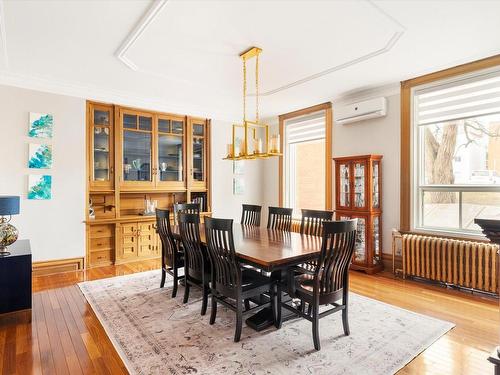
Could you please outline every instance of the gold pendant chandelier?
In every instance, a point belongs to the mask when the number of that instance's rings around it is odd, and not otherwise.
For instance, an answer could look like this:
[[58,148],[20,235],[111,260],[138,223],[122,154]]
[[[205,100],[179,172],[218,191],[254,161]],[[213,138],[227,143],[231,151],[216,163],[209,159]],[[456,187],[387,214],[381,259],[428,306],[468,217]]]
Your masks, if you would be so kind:
[[[253,47],[240,54],[243,61],[243,124],[232,124],[232,143],[227,145],[227,155],[223,160],[240,160],[266,158],[273,156],[281,156],[279,133],[270,137],[269,132],[269,125],[259,122],[259,55],[263,50],[257,47]],[[255,93],[256,101],[256,112],[254,121],[247,120],[246,115],[247,92],[246,67],[247,60],[256,58],[255,67],[255,81],[256,89]],[[238,129],[243,129],[243,138],[240,140],[237,136]],[[264,141],[259,135],[263,135]]]

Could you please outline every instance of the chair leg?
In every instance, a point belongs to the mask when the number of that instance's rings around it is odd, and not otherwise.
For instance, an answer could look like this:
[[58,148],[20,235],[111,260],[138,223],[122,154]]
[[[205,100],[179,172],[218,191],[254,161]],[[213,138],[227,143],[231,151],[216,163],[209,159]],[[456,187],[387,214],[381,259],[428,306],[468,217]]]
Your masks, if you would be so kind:
[[315,349],[319,351],[320,349],[319,328],[319,305],[315,303],[312,309],[312,328],[313,340]]
[[212,294],[211,301],[211,308],[210,325],[213,325],[215,322],[216,317],[217,313],[217,303],[215,298]]
[[177,271],[175,268],[174,273],[173,287],[172,292],[172,298],[175,298],[177,293],[178,287],[178,276]]
[[208,294],[209,292],[207,287],[205,285],[203,288],[203,294],[201,311],[201,315],[203,316],[206,314],[208,302]]
[[249,310],[250,308],[250,304],[249,299],[245,299],[244,302],[245,310]]
[[188,282],[186,278],[185,290],[184,294],[183,303],[187,303],[188,301],[189,295],[189,291],[190,287]]
[[344,332],[346,336],[349,336],[350,335],[350,331],[348,319],[348,293],[345,292],[343,296],[343,302],[344,308],[342,311],[342,320]]
[[243,312],[241,300],[238,297],[237,301],[236,320],[236,326],[235,331],[234,342],[239,342],[240,340],[242,328],[242,318]]
[[166,274],[166,270],[162,267],[161,273],[162,271],[161,277],[160,288],[163,288],[165,284]]

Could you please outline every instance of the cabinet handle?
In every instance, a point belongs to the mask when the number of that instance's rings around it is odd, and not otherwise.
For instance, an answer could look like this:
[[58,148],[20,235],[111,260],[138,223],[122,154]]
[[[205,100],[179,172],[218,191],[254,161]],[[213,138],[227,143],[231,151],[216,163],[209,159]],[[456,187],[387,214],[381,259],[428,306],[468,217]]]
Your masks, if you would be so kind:
[[110,174],[114,174],[114,167],[112,166],[110,166]]

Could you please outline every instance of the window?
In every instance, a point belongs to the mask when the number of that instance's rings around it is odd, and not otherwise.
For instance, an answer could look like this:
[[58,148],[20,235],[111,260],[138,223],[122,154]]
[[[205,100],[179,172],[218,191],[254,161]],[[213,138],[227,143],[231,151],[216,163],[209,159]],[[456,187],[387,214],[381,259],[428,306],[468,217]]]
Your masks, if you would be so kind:
[[287,120],[284,124],[285,134],[284,138],[285,206],[293,208],[295,217],[300,217],[302,208],[324,210],[326,206],[325,201],[325,149],[326,145],[325,122],[325,110]]
[[441,82],[434,82],[428,85],[413,87],[412,92],[413,124],[412,129],[413,137],[413,228],[418,229],[471,234],[480,234],[480,227],[474,224],[475,217],[500,218],[500,71],[498,67],[493,70],[482,71]]

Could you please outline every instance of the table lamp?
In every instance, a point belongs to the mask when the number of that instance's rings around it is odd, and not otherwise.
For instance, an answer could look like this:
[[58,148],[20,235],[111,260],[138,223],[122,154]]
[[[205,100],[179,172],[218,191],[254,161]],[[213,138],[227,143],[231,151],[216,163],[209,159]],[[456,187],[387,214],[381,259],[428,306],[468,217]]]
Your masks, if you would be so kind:
[[20,196],[0,196],[0,256],[3,256],[11,254],[5,249],[10,245],[14,243],[18,238],[18,230],[14,226],[10,224],[11,216],[19,214],[20,202]]

